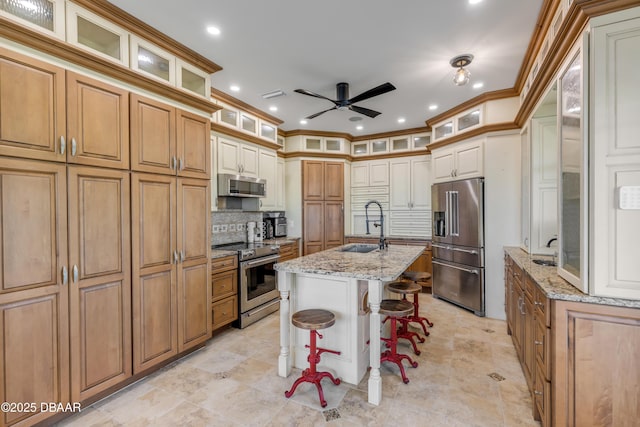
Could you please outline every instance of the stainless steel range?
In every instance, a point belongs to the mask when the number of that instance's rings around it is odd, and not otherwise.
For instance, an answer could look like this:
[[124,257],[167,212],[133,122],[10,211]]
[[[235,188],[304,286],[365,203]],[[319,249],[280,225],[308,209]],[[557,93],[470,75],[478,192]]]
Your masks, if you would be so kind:
[[279,246],[261,243],[246,243],[241,242],[221,245],[214,245],[213,249],[236,250],[239,258],[238,283],[239,319],[233,325],[237,327],[243,328],[278,310],[279,306],[279,293],[277,287],[277,276],[274,266],[279,258]]

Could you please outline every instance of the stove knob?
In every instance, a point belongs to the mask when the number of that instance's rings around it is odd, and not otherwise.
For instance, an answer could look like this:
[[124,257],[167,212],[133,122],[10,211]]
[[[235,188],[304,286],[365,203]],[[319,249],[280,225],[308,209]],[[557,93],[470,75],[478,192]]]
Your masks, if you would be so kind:
[[246,250],[248,251],[244,251],[244,255],[247,256],[254,256],[255,254],[255,250]]

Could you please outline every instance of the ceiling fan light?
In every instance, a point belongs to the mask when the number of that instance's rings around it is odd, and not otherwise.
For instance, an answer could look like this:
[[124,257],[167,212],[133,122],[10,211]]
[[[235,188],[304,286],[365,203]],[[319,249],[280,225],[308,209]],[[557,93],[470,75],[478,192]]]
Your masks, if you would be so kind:
[[462,86],[467,84],[470,80],[470,75],[471,75],[469,71],[461,67],[456,72],[454,76],[453,81],[456,86]]

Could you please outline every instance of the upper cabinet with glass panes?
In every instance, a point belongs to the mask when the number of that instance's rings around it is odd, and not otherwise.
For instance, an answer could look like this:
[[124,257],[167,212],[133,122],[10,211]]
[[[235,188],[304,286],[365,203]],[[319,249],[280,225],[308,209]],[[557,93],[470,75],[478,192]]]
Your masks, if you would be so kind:
[[382,157],[391,153],[412,152],[424,150],[431,140],[431,134],[427,132],[424,133],[399,135],[388,138],[373,139],[366,141],[353,141],[351,144],[351,155],[355,157],[368,156],[374,156],[378,155]]
[[[90,11],[75,2],[60,0],[0,0],[0,15],[26,27],[63,40],[92,54],[130,68],[135,71],[209,100],[211,87],[209,73],[187,62],[189,57],[187,52],[181,58],[179,53],[170,53],[148,41],[154,39],[154,35],[132,29],[132,24],[125,21],[112,20],[112,16],[107,9],[100,15],[100,3]],[[189,49],[179,46],[178,51]],[[220,67],[208,70],[213,73]],[[210,62],[211,67],[218,66]]]
[[214,113],[213,121],[217,123],[243,132],[267,141],[284,146],[284,139],[278,136],[278,128],[276,124],[242,110],[243,109],[233,106],[221,101],[217,102],[221,109]]
[[433,125],[433,140],[434,142],[466,132],[481,126],[484,124],[484,104],[472,108]]
[[65,39],[65,0],[0,0],[0,15],[13,20],[28,27],[61,39]]

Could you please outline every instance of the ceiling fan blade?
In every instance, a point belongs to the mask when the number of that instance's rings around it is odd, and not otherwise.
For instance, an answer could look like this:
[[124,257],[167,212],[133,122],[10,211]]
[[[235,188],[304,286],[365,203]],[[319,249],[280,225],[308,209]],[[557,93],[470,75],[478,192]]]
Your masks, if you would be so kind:
[[337,102],[333,100],[322,95],[314,93],[304,89],[296,89],[293,91],[302,94],[319,98],[328,100],[332,102],[332,103],[336,103]]
[[374,118],[382,113],[380,113],[380,112],[365,108],[356,106],[355,105],[351,105],[347,107],[353,111],[363,114],[369,117]]
[[311,115],[305,118],[308,119],[312,119],[326,112],[337,109],[337,107],[335,106],[333,107],[328,109]]
[[388,82],[381,85],[364,92],[348,100],[349,103],[354,103],[380,95],[396,89],[391,83]]

